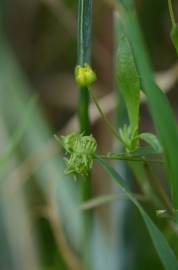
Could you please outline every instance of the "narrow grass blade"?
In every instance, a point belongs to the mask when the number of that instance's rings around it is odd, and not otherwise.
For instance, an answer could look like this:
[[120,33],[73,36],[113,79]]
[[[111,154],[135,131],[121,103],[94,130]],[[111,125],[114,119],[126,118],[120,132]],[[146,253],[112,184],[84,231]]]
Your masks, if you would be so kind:
[[83,210],[87,210],[93,208],[98,207],[104,204],[111,202],[115,201],[113,200],[127,199],[126,195],[122,193],[118,193],[120,194],[112,194],[102,195],[91,199],[81,204],[80,209]]
[[[110,203],[117,200],[123,200],[128,199],[128,196],[124,193],[116,193],[114,194],[108,194],[99,196],[91,199],[87,201],[82,204],[81,203],[80,209],[82,210],[86,210],[97,207],[104,205],[102,204]],[[147,198],[138,194],[133,194],[133,196],[139,200],[144,200]]]
[[173,9],[172,0],[168,0],[168,6],[170,17],[171,18],[172,28],[170,34],[171,39],[174,46],[177,52],[178,55],[178,24],[177,26],[176,22]]
[[[35,171],[32,167],[33,176],[39,185],[40,190],[47,196],[49,195],[49,184],[56,187],[56,195],[55,199],[58,206],[59,215],[59,219],[65,226],[66,233],[72,244],[76,250],[79,250],[80,240],[80,214],[75,210],[79,205],[77,185],[69,177],[64,178],[64,166],[62,157],[59,155],[55,155],[50,158],[48,158],[42,162],[43,158],[34,158],[43,152],[46,148],[53,135],[49,126],[43,116],[38,105],[34,103],[34,107],[32,111],[32,121],[29,121],[28,125],[28,129],[25,129],[25,133],[19,146],[20,150],[15,153],[19,160],[17,161],[22,161],[32,157],[35,159],[38,165]],[[16,59],[9,45],[6,40],[2,40],[0,47],[0,59],[1,57],[0,66],[0,91],[1,97],[0,101],[2,116],[11,131],[14,127],[14,123],[18,123],[18,122],[22,115],[27,109],[27,102],[30,98],[29,95],[33,92],[20,67],[16,61]],[[23,184],[30,176],[26,175],[24,180],[22,175],[18,181]],[[69,217],[72,218],[73,222],[69,222]]]
[[25,110],[21,121],[19,124],[19,125],[14,132],[14,133],[10,139],[10,140],[5,151],[0,158],[0,173],[3,169],[3,168],[9,160],[13,155],[17,148],[25,132],[30,120],[32,116],[32,111],[33,113],[34,105],[36,100],[37,99],[33,97],[29,102],[28,106],[27,104],[26,112]]
[[[169,103],[165,95],[154,82],[151,65],[147,54],[145,49],[143,40],[136,16],[134,10],[133,5],[133,1],[130,0],[128,3],[121,0],[118,2],[122,4],[122,20],[124,27],[126,33],[131,44],[141,79],[142,85],[143,90],[147,97],[149,108],[162,145],[165,156],[167,173],[169,180],[174,208],[178,210],[178,171],[177,160],[178,138],[178,130],[176,120],[174,116]],[[117,18],[118,28],[121,22],[118,17]]]
[[170,34],[171,39],[174,46],[176,50],[176,51],[178,55],[178,25],[177,24],[173,26]]
[[111,176],[116,180],[120,187],[123,192],[125,192],[128,197],[138,209],[143,219],[148,230],[154,246],[165,269],[168,270],[177,270],[178,268],[178,262],[176,257],[173,251],[170,247],[167,241],[162,233],[153,222],[141,205],[136,199],[126,186],[124,181],[118,173],[106,162],[100,158],[99,157],[97,158],[103,169]]

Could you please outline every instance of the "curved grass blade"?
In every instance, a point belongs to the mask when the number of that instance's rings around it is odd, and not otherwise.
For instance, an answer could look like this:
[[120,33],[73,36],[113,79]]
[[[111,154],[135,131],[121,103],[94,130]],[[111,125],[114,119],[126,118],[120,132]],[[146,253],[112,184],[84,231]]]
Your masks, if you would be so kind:
[[142,133],[138,135],[139,138],[149,144],[155,151],[155,152],[160,153],[162,153],[162,146],[161,146],[159,141],[157,137],[155,137],[157,136],[151,133]]
[[173,251],[170,247],[167,241],[162,233],[153,222],[141,205],[133,195],[128,189],[126,186],[124,181],[118,173],[109,164],[99,157],[97,157],[97,159],[103,168],[108,174],[114,178],[119,185],[122,191],[125,192],[128,197],[138,209],[143,219],[148,230],[154,246],[164,267],[164,269],[169,270],[177,270],[178,268],[178,262],[176,257]]

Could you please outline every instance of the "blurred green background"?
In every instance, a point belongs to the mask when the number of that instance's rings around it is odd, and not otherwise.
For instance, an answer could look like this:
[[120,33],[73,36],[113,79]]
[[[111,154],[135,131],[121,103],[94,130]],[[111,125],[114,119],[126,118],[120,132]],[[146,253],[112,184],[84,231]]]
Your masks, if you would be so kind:
[[[69,0],[0,0],[0,140],[0,155],[7,153],[6,158],[0,158],[0,270],[34,270],[81,269],[81,251],[80,242],[81,228],[80,191],[76,182],[72,178],[63,176],[64,165],[61,151],[53,138],[53,134],[61,134],[78,129],[78,124],[76,116],[78,95],[74,80],[73,73],[76,63],[76,43],[77,1]],[[94,221],[91,238],[92,251],[89,257],[91,264],[91,269],[101,270],[133,270],[162,269],[142,221],[137,212],[129,203],[120,200],[94,209]],[[148,50],[159,82],[166,91],[176,114],[178,113],[176,102],[178,96],[176,92],[178,76],[177,55],[169,39],[170,23],[166,0],[136,0],[136,7]],[[114,72],[114,44],[113,1],[105,0],[95,0],[93,14],[92,62],[98,78],[95,88],[97,97],[104,101],[104,109],[110,117],[116,115]],[[98,117],[97,118],[94,108],[91,112],[91,123],[92,131],[98,142],[100,152],[105,152],[113,147],[112,137]],[[118,191],[110,179],[96,165],[93,172],[92,179],[93,197]],[[142,130],[153,130],[152,123],[145,104],[141,109],[141,121],[140,125]],[[129,175],[124,162],[118,166],[123,175]],[[175,14],[178,10],[178,4],[175,0]],[[32,95],[36,97],[36,101],[31,100]],[[132,183],[135,189],[139,188]]]

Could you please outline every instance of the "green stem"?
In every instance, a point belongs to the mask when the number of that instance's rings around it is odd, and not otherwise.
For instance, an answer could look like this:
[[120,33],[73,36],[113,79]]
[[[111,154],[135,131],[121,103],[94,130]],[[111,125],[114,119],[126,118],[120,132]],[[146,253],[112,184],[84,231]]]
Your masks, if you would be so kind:
[[[92,13],[92,0],[79,0],[78,5],[78,27],[77,48],[77,64],[81,66],[83,66],[85,63],[90,64],[91,60],[91,35]],[[80,131],[85,134],[89,134],[90,132],[89,117],[88,109],[89,105],[89,95],[86,87],[81,87],[79,93],[79,111]]]
[[88,92],[86,87],[82,87],[80,88],[79,97],[78,111],[80,126],[80,132],[84,134],[85,135],[89,135],[90,133],[89,112],[88,114],[89,101],[89,97]]
[[175,17],[174,15],[172,3],[172,0],[168,0],[168,6],[171,20],[173,28],[176,24]]
[[[92,0],[78,0],[78,29],[77,44],[78,48],[77,49],[77,64],[81,66],[85,64],[90,64],[91,60],[91,36],[92,14]],[[79,89],[79,100],[78,109],[80,125],[80,132],[84,133],[85,135],[90,134],[89,113],[88,114],[89,100],[89,94],[86,86]],[[91,211],[83,213],[83,226],[81,240],[81,252],[83,253],[83,257],[85,266],[85,270],[89,268],[89,259],[90,233],[92,217],[91,216]],[[90,176],[86,177],[83,177],[80,179],[81,197],[82,202],[88,200],[91,196],[91,187]]]
[[162,160],[147,159],[143,157],[135,157],[123,156],[117,155],[113,156],[103,155],[99,157],[103,158],[101,159],[116,160],[125,160],[129,161],[144,162],[159,163],[164,163],[164,161]]
[[88,90],[90,95],[98,110],[100,114],[107,126],[115,137],[116,137],[116,139],[123,143],[122,140],[119,135],[117,131],[115,130],[110,122],[102,110],[97,100],[97,99],[93,93],[92,88],[90,87],[88,87]]

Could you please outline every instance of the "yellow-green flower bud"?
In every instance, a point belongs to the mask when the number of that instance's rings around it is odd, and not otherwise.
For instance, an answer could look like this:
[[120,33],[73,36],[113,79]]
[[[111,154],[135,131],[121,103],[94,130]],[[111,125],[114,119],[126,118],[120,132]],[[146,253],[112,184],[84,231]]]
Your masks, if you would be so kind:
[[87,87],[89,86],[96,81],[96,75],[94,71],[92,69],[88,64],[84,64],[83,68],[82,66],[76,66],[75,71],[75,79],[78,86],[83,87]]

